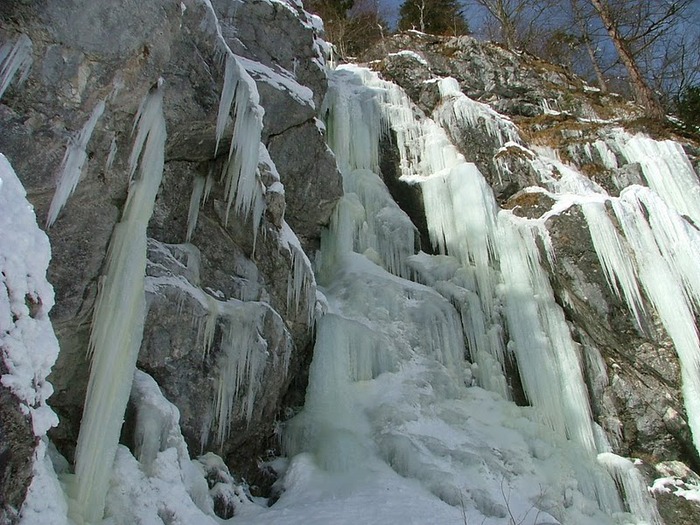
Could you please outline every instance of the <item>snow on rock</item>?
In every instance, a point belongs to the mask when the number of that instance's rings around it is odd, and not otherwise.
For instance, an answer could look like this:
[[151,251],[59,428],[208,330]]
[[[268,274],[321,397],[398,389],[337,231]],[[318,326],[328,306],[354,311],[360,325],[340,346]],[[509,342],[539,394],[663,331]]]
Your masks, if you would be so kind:
[[259,62],[238,56],[237,59],[245,69],[255,80],[263,82],[278,90],[283,90],[289,93],[292,98],[300,104],[307,105],[315,110],[315,104],[313,100],[313,93],[311,89],[298,83],[294,78],[292,74],[278,66],[279,70],[275,71],[271,68],[264,65]]
[[45,439],[40,441],[35,453],[33,469],[33,478],[28,490],[26,498],[21,510],[20,525],[44,525],[48,523],[52,525],[68,525],[68,504],[64,490],[57,476],[47,450],[47,443]]
[[0,380],[17,398],[20,410],[31,419],[31,425],[34,435],[41,439],[33,452],[32,480],[20,513],[21,524],[26,525],[49,523],[60,525],[65,522],[67,505],[47,453],[46,431],[58,424],[58,419],[46,402],[54,390],[46,379],[58,355],[59,348],[49,317],[49,312],[54,303],[53,289],[46,279],[46,272],[51,254],[48,237],[39,229],[32,206],[27,202],[25,190],[7,159],[0,153],[0,355],[5,373]]
[[33,209],[26,199],[25,190],[5,156],[0,154],[0,347],[7,372],[0,380],[20,400],[22,412],[31,416],[34,434],[40,437],[58,423],[56,416],[47,404],[47,400],[53,392],[53,387],[46,379],[57,357],[59,349],[48,314],[54,303],[53,289],[45,278],[51,253],[48,238],[38,227]]
[[448,129],[452,127],[475,128],[484,127],[488,135],[497,139],[502,147],[507,142],[520,142],[519,132],[514,124],[509,119],[498,113],[486,104],[475,101],[463,94],[456,79],[449,77],[437,81],[442,101],[441,106],[435,110],[436,120],[443,126]]

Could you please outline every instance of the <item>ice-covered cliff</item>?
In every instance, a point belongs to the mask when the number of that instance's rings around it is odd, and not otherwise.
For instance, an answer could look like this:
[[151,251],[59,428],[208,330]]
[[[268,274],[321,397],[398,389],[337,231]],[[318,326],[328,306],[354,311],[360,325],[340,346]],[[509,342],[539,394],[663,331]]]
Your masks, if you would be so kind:
[[[597,92],[560,68],[468,38],[438,38],[411,32],[383,40],[368,56],[369,66],[327,67],[321,22],[297,0],[202,0],[99,3],[73,0],[59,4],[9,2],[0,6],[0,152],[7,156],[0,173],[3,278],[9,307],[3,344],[2,441],[12,460],[3,468],[2,507],[8,523],[564,523],[694,523],[700,431],[700,354],[696,318],[700,295],[697,249],[700,212],[697,147],[672,135],[643,134],[636,107]],[[50,318],[61,348],[57,358],[47,315],[52,296],[43,278],[49,252],[42,233],[16,210],[28,210],[21,184],[52,244],[48,276],[57,294]],[[25,388],[12,378],[17,355],[32,356],[34,377]],[[45,338],[20,337],[20,346],[8,342],[24,322],[42,328]]]

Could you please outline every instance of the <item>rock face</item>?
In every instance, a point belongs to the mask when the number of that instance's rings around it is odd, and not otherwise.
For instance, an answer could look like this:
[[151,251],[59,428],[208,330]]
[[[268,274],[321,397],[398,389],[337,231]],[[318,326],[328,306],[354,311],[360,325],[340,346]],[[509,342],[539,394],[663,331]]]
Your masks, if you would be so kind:
[[[48,275],[56,290],[56,306],[51,314],[63,351],[50,379],[57,389],[51,401],[62,421],[51,437],[62,453],[71,460],[79,426],[88,373],[87,350],[93,306],[109,240],[126,198],[133,121],[142,99],[159,77],[164,80],[167,139],[165,172],[151,224],[150,279],[171,278],[176,284],[150,286],[149,311],[139,365],[151,373],[181,412],[183,432],[193,455],[210,450],[222,453],[241,476],[255,477],[257,458],[275,446],[273,424],[296,371],[309,361],[311,336],[309,310],[314,308],[316,286],[294,230],[305,246],[314,247],[341,190],[340,177],[316,119],[326,86],[317,22],[293,2],[265,1],[153,1],[137,5],[127,1],[105,4],[78,0],[60,4],[5,2],[0,10],[3,21],[0,40],[11,45],[23,34],[32,42],[32,63],[28,78],[20,85],[15,77],[0,106],[0,148],[14,165],[40,218],[46,218],[67,144],[79,142],[77,135],[99,103],[106,105],[85,145],[85,162],[79,184],[51,228],[52,260]],[[226,196],[218,175],[229,150],[232,133],[231,117],[217,148],[217,116],[225,74],[222,46],[228,46],[255,81],[264,115],[258,180],[264,187],[266,207],[258,232],[244,214],[226,216]],[[220,310],[230,302],[240,306],[241,320],[253,317],[266,354],[255,373],[248,370],[230,401],[248,400],[253,408],[246,413],[232,412],[225,444],[216,441],[212,417],[218,379],[227,359],[222,354],[222,338],[235,328],[236,314],[214,315],[206,301]],[[211,188],[186,245],[192,188],[211,174]],[[303,294],[293,298],[287,284],[296,270]],[[212,317],[209,342],[203,340],[206,316]],[[252,400],[249,388],[262,392]]]
[[[177,461],[200,454],[213,491],[224,477],[230,487],[214,498],[221,518],[234,514],[234,477],[244,477],[253,491],[265,492],[272,481],[257,463],[278,448],[275,424],[292,405],[302,404],[313,342],[316,285],[310,260],[343,188],[335,159],[325,142],[321,110],[327,87],[319,23],[294,0],[151,0],[147,2],[70,0],[63,2],[3,2],[0,6],[0,43],[30,42],[31,69],[22,83],[18,72],[0,99],[0,150],[13,164],[42,223],[50,212],[65,151],[75,147],[83,156],[77,187],[47,231],[53,248],[49,276],[57,294],[52,319],[62,350],[50,378],[56,391],[50,401],[61,421],[49,436],[64,456],[72,462],[89,374],[87,352],[93,310],[110,240],[127,198],[134,120],[144,96],[162,80],[167,134],[164,175],[148,230],[147,314],[138,366],[156,380],[164,397],[180,411],[180,423],[169,423],[179,445]],[[546,233],[540,246],[556,301],[561,306],[579,351],[593,416],[616,454],[641,457],[648,463],[681,460],[698,470],[700,463],[690,432],[682,391],[681,369],[674,345],[650,299],[644,294],[639,323],[613,288],[597,254],[583,205],[560,206],[571,180],[568,165],[587,175],[586,186],[618,198],[629,185],[653,185],[614,117],[636,118],[639,109],[595,90],[561,68],[466,37],[450,38],[407,32],[385,40],[367,55],[376,70],[403,88],[416,106],[415,119],[433,118],[464,157],[477,166],[493,190],[497,203],[523,220],[541,224]],[[0,450],[3,484],[0,502],[8,520],[22,502],[30,481],[35,437],[10,392],[0,386],[0,442],[23,444]],[[379,165],[386,186],[421,234],[415,250],[432,251],[421,187],[404,181],[395,131],[381,138]],[[237,140],[238,109],[219,115],[230,57],[240,69],[239,83],[252,79],[248,108],[262,118],[262,128],[246,150],[229,148]],[[231,190],[221,175],[229,158],[256,157],[255,189],[261,196],[259,215],[231,202]],[[134,450],[143,402],[132,398],[121,441]],[[513,400],[527,404],[514,361],[506,365]],[[149,381],[141,378],[165,415],[174,412]],[[684,144],[697,172],[698,146]],[[609,205],[606,213],[619,233],[623,229]],[[699,224],[691,206],[682,213]],[[219,464],[207,451],[221,455],[227,464]],[[445,282],[444,295],[454,303],[450,290]],[[451,76],[456,83],[437,82]]]

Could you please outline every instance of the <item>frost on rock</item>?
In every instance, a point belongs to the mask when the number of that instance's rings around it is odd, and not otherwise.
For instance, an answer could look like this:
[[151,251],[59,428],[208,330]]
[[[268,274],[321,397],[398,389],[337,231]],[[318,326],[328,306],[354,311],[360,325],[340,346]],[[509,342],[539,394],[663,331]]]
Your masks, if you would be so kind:
[[21,84],[27,77],[33,61],[33,44],[29,37],[22,33],[14,44],[7,42],[0,47],[0,99],[19,72],[19,77],[16,83]]
[[[117,447],[124,412],[127,404],[143,330],[145,311],[144,279],[146,266],[146,232],[163,172],[166,132],[163,114],[163,90],[159,79],[158,86],[145,97],[138,111],[134,125],[137,132],[130,159],[130,175],[133,179],[121,219],[115,228],[108,252],[106,267],[99,291],[93,316],[89,352],[92,357],[90,375],[76,452],[75,484],[72,490],[71,515],[78,522],[94,522],[102,518],[109,478]],[[137,166],[141,166],[138,177],[134,178]]]
[[[71,138],[62,161],[55,191],[49,210],[46,223],[47,227],[53,225],[63,207],[76,188],[80,180],[84,166],[88,158],[87,147],[97,122],[105,110],[105,101],[100,101],[94,108],[90,117],[78,134]],[[117,143],[113,142],[114,149]],[[113,156],[111,150],[109,154]]]

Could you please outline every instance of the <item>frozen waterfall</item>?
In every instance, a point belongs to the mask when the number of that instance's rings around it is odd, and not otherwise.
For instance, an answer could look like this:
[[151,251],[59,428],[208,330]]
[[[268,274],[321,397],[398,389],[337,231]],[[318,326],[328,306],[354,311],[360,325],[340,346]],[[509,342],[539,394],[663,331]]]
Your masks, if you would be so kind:
[[[345,65],[334,71],[326,106],[329,143],[339,158],[345,191],[317,257],[318,280],[324,294],[324,313],[317,321],[318,333],[305,407],[287,426],[284,437],[287,454],[294,456],[287,477],[309,476],[309,461],[355,489],[390,466],[394,472],[413,479],[444,503],[466,510],[469,519],[486,519],[490,523],[539,523],[545,516],[562,523],[657,523],[659,515],[630,463],[612,454],[603,432],[593,421],[579,353],[561,307],[557,304],[545,270],[556,258],[543,220],[526,220],[498,207],[485,178],[452,145],[440,126],[412,104],[401,90],[365,69]],[[416,228],[393,200],[379,173],[380,138],[390,132],[399,152],[402,181],[420,187],[433,246],[442,256],[415,251]],[[644,315],[638,269],[630,266],[625,243],[607,222],[592,232],[610,285],[639,320]],[[459,104],[459,111],[440,107],[435,111],[447,125],[491,116],[483,107],[462,99],[447,81],[441,86],[445,104]],[[606,199],[578,181],[572,169],[568,180],[555,182],[570,192],[557,209],[562,211],[573,202],[583,202],[591,225],[602,212],[595,203]],[[516,407],[510,400],[513,388],[506,376],[506,360],[514,360],[530,407]],[[507,120],[486,123],[500,142],[517,140],[517,133]],[[528,156],[550,182],[552,161],[529,151]],[[615,483],[624,487],[622,500]]]
[[[538,522],[544,512],[561,523],[660,523],[660,517],[635,466],[612,452],[604,431],[594,422],[578,344],[573,339],[565,314],[556,301],[547,272],[556,258],[545,220],[579,205],[611,292],[625,302],[642,332],[652,308],[676,346],[681,365],[685,403],[697,449],[700,378],[700,348],[694,313],[700,306],[700,268],[696,257],[700,236],[692,224],[700,186],[693,168],[677,144],[619,134],[594,146],[609,163],[615,160],[610,147],[629,162],[639,162],[650,188],[631,186],[615,197],[546,150],[530,150],[523,146],[516,127],[510,121],[463,95],[452,78],[438,81],[442,100],[431,117],[412,104],[400,88],[366,69],[348,65],[334,70],[325,104],[329,142],[341,169],[345,194],[323,239],[316,270],[325,297],[304,410],[288,423],[284,442],[296,476],[311,454],[317,465],[352,484],[389,464],[396,473],[415,479],[443,502],[475,512],[483,519],[525,523]],[[477,167],[464,159],[444,130],[480,125],[503,147],[518,148],[544,187],[535,189],[552,197],[555,207],[538,219],[525,219],[498,207],[491,189]],[[417,229],[392,198],[379,169],[383,137],[398,150],[401,180],[421,191],[434,256],[416,250]],[[513,395],[511,363],[515,363],[524,395],[531,406],[519,408],[509,401]],[[512,443],[495,436],[484,406],[518,436]],[[523,508],[536,508],[538,517],[512,513],[511,497]],[[528,442],[526,455],[520,456],[518,441]],[[547,487],[545,494],[534,494],[533,486]]]

